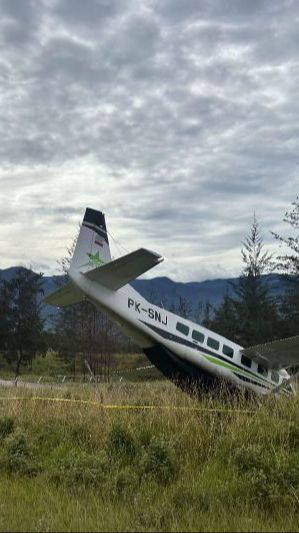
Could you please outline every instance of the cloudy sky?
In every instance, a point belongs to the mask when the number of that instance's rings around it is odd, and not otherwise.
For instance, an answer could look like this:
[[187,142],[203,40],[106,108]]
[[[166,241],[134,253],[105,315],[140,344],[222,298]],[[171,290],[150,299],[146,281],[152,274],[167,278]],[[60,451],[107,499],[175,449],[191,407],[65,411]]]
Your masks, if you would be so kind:
[[277,247],[270,230],[289,235],[288,226],[281,221],[299,192],[299,1],[288,0],[0,0],[0,213],[0,269],[19,264],[30,265],[49,274],[57,271],[57,260],[72,242],[86,206],[105,211],[108,228],[116,241],[112,241],[112,255],[144,246],[161,253],[166,260],[149,275],[167,275],[177,280],[186,281],[237,275],[241,269],[240,243],[249,229],[255,209],[266,245],[271,251]]

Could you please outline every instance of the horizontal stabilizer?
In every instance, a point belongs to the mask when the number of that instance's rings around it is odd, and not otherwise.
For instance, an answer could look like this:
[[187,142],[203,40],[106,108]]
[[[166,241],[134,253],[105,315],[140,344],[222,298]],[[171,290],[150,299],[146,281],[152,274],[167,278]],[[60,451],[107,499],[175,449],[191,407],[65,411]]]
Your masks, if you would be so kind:
[[140,249],[114,260],[102,266],[96,268],[84,274],[89,279],[96,282],[105,287],[111,290],[117,290],[161,262],[164,259],[159,255],[143,248]]
[[50,305],[58,307],[64,307],[78,303],[85,299],[84,294],[78,289],[76,287],[72,282],[69,282],[61,288],[50,294],[44,299],[44,303]]
[[286,368],[299,365],[299,335],[267,343],[250,347],[242,350],[241,353],[249,357],[256,362],[269,368],[276,369]]

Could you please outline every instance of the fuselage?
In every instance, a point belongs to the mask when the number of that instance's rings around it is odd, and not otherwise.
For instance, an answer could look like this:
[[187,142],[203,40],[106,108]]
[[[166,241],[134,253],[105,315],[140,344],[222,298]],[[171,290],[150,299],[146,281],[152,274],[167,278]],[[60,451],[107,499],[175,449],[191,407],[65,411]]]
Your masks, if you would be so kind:
[[243,347],[204,327],[164,309],[150,303],[128,284],[117,291],[112,291],[89,279],[76,270],[70,269],[69,273],[70,277],[77,287],[85,294],[86,298],[94,304],[119,325],[121,329],[137,343],[155,365],[169,378],[182,383],[199,383],[207,388],[224,381],[230,386],[249,390],[259,394],[266,394],[278,388],[281,392],[290,393],[294,391],[287,382],[289,375],[286,370],[272,371],[256,363],[241,353]]

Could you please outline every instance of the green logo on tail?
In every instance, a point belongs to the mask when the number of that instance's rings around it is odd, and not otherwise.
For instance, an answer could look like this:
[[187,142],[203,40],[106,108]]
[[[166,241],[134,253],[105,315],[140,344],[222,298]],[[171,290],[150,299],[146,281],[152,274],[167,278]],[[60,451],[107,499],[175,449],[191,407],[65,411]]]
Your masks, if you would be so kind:
[[80,266],[80,268],[82,268],[86,266],[90,266],[95,268],[104,264],[105,264],[105,260],[104,262],[99,256],[99,252],[95,253],[96,254],[87,253],[87,255],[89,259],[88,263],[85,264]]

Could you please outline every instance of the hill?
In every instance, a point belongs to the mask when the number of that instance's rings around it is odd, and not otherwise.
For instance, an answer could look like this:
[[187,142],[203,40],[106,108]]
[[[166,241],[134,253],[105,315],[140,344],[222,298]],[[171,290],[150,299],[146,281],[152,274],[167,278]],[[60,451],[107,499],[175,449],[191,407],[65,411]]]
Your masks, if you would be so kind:
[[[181,299],[187,302],[190,309],[190,315],[198,320],[202,317],[205,305],[209,302],[212,306],[218,307],[227,291],[230,295],[233,291],[233,284],[237,282],[237,278],[216,279],[197,282],[198,281],[186,282],[177,282],[165,277],[157,277],[150,279],[137,279],[132,282],[132,286],[144,297],[152,303],[168,310],[177,309]],[[284,287],[284,281],[282,276],[278,274],[271,274],[263,276],[264,283],[268,284],[272,294],[276,296],[283,293]],[[63,284],[63,276],[44,276],[43,281],[43,286],[45,295],[55,290],[57,286]],[[17,267],[0,270],[0,279],[11,279],[16,273]],[[53,314],[53,307],[44,305],[44,315],[46,318]]]

